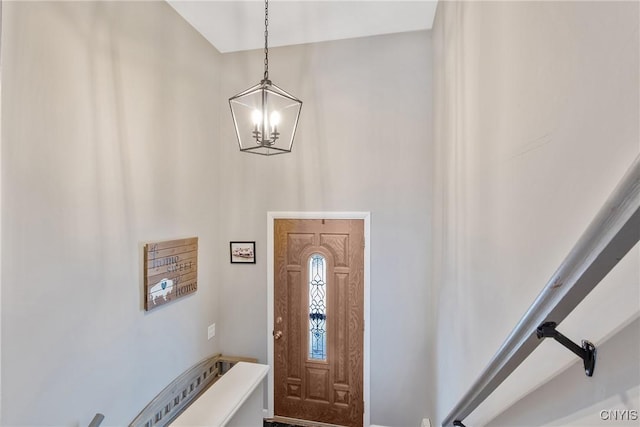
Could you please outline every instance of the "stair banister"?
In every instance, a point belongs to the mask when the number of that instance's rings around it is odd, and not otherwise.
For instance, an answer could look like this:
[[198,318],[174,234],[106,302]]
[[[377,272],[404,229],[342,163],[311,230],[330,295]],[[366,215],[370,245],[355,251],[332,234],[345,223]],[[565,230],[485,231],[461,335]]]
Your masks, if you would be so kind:
[[442,422],[443,427],[462,426],[464,419],[480,405],[533,351],[542,341],[538,334],[538,328],[549,323],[560,324],[571,312],[600,282],[631,249],[640,239],[640,154],[624,176],[583,234],[540,293],[475,382]]

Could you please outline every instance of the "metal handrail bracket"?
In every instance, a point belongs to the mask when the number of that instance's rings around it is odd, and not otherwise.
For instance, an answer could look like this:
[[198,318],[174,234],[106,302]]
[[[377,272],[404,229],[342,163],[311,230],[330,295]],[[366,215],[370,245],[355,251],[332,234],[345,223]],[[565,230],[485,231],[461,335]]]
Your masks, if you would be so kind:
[[574,309],[636,244],[640,239],[640,155],[632,165],[576,244],[499,349],[477,380],[442,422],[442,427],[452,427],[458,425],[486,399],[533,351],[542,341],[537,335],[537,328],[547,322],[558,324]]

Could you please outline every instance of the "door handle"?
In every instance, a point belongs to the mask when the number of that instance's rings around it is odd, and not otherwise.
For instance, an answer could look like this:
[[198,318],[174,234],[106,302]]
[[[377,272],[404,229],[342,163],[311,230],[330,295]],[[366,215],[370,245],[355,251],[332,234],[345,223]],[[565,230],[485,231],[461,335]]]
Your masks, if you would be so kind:
[[273,334],[275,340],[279,340],[282,336],[283,335],[282,331],[274,331]]

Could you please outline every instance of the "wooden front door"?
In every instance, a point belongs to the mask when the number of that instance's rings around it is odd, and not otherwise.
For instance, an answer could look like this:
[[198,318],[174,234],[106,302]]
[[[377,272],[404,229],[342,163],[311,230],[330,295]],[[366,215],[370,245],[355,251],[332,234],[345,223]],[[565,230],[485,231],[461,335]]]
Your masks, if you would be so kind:
[[309,220],[275,219],[274,228],[274,414],[279,416],[346,426],[362,426],[364,409],[363,394],[364,271],[364,221],[360,219],[350,220]]

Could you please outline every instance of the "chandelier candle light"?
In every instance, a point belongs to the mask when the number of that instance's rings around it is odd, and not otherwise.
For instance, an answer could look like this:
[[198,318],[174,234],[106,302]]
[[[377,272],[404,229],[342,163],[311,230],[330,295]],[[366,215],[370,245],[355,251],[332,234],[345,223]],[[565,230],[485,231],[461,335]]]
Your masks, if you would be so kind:
[[264,75],[262,80],[257,84],[230,98],[229,102],[239,145],[240,151],[264,155],[273,155],[291,152],[293,141],[299,118],[302,105],[301,101],[277,86],[269,79],[268,60],[268,0],[265,0],[265,20]]

